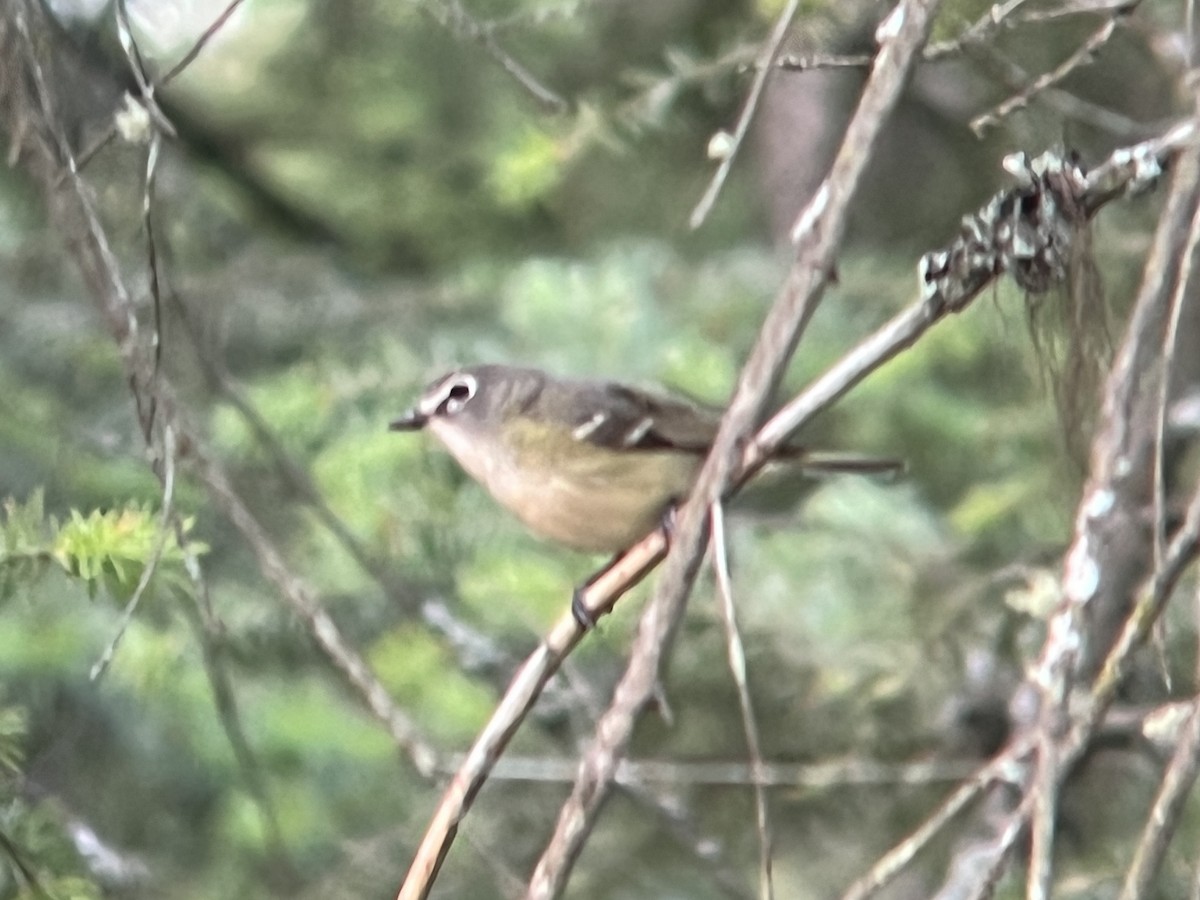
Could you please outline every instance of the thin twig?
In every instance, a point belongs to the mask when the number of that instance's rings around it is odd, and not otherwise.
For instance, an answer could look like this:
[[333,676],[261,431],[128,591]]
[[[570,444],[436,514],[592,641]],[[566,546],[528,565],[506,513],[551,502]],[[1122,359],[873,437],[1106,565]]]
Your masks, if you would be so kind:
[[954,39],[928,45],[923,58],[927,61],[934,61],[945,57],[960,54],[965,48],[989,42],[998,30],[1010,27],[1014,24],[1014,14],[1029,0],[1009,0],[994,5]]
[[1188,298],[1188,289],[1192,281],[1192,271],[1195,264],[1195,252],[1200,243],[1200,204],[1191,221],[1179,264],[1180,268],[1170,300],[1170,307],[1163,343],[1158,390],[1154,455],[1153,510],[1154,519],[1153,540],[1153,558],[1155,569],[1161,568],[1163,549],[1167,534],[1166,492],[1164,462],[1168,410],[1181,320]]
[[1071,735],[1071,747],[1084,745],[1113,699],[1123,679],[1133,652],[1145,639],[1154,622],[1161,613],[1183,573],[1200,554],[1200,485],[1198,485],[1187,506],[1182,524],[1165,549],[1162,566],[1157,569],[1141,593],[1137,603],[1126,620],[1125,627],[1109,653],[1090,693],[1088,706]]
[[722,149],[721,161],[705,192],[689,217],[689,228],[696,229],[702,225],[712,208],[726,180],[751,124],[776,57],[799,5],[799,0],[790,0],[779,16],[757,66],[753,81],[728,145]]
[[841,900],[865,900],[891,882],[959,813],[996,783],[1012,783],[1020,780],[1025,756],[1030,752],[1030,742],[1019,740],[975,772],[971,777],[960,784],[918,828],[879,859],[868,872],[855,881],[842,896]]
[[[1198,205],[1190,225],[1179,265],[1179,271],[1171,297],[1166,330],[1163,341],[1159,375],[1152,468],[1153,485],[1152,490],[1152,557],[1154,570],[1162,568],[1164,547],[1167,537],[1166,485],[1165,474],[1165,450],[1168,410],[1172,386],[1181,319],[1189,299],[1189,290],[1193,290],[1193,269],[1197,247],[1200,246],[1200,205]],[[1152,632],[1152,638],[1156,646],[1162,676],[1167,690],[1171,691],[1171,677],[1166,658],[1165,620],[1159,618]]]
[[1187,43],[1186,60],[1189,69],[1193,69],[1197,64],[1197,60],[1200,56],[1200,47],[1198,41],[1197,27],[1200,19],[1197,15],[1197,0],[1188,0],[1185,7],[1185,39]]
[[[141,56],[136,51],[136,43],[133,38],[123,0],[117,6],[118,37],[130,61],[147,112],[164,133],[174,137],[175,130],[152,97],[156,88],[166,86],[187,68],[199,55],[215,35],[226,23],[235,11],[245,0],[232,0],[210,26],[206,29],[177,63],[157,82],[152,82],[146,74]],[[103,133],[96,137],[77,157],[77,170],[82,171],[96,154],[106,147],[119,133],[119,127],[115,119]]]
[[[951,890],[939,892],[938,897],[961,897],[965,900],[991,900],[995,895],[995,890],[1006,865],[1014,852],[1030,815],[1033,793],[1026,792],[1017,807],[1007,818],[992,839],[975,848],[968,858],[960,857],[955,861],[964,868],[952,874]],[[961,894],[956,888],[967,887]]]
[[981,136],[990,128],[995,126],[1012,113],[1029,105],[1032,99],[1045,90],[1058,84],[1080,67],[1094,62],[1096,54],[1109,42],[1117,27],[1136,4],[1132,3],[1129,7],[1123,7],[1094,32],[1061,63],[1053,69],[1039,76],[1024,89],[1000,103],[992,110],[973,119],[968,125],[977,136]]
[[[154,190],[160,150],[162,142],[162,132],[156,129],[149,138],[144,180],[142,213],[153,314],[153,367],[152,378],[157,381],[161,370],[164,342],[162,311],[162,281],[154,222]],[[147,427],[152,431],[156,410],[156,395],[152,394],[147,419]]]
[[[1015,13],[1029,0],[1009,0],[1004,5],[992,5],[987,12],[953,38],[928,44],[922,49],[921,58],[922,62],[937,62],[960,55],[967,49],[985,44],[1000,30],[1013,28],[1026,20]],[[816,53],[812,54],[783,54],[778,57],[776,64],[781,69],[798,72],[816,69],[869,68],[873,61],[873,54],[838,54]]]
[[456,37],[474,42],[480,45],[494,61],[498,63],[547,113],[562,113],[570,107],[567,101],[542,83],[529,71],[499,45],[490,27],[475,20],[459,0],[415,0],[415,4],[420,11]]
[[25,853],[8,835],[4,830],[0,828],[0,850],[14,868],[18,885],[22,882],[32,891],[35,896],[42,898],[53,898],[53,895],[44,885],[27,859]]
[[155,85],[147,73],[145,61],[128,20],[127,0],[117,0],[114,10],[119,42],[126,57],[138,88],[140,104],[157,130],[171,137],[176,135],[176,130],[159,106],[155,98]]
[[245,0],[231,0],[213,22],[205,29],[188,50],[172,68],[166,72],[158,82],[158,87],[165,87],[183,72],[200,54],[214,37],[225,25]]
[[1060,754],[1060,743],[1064,729],[1060,722],[1056,729],[1039,728],[1034,779],[1029,789],[1030,809],[1030,856],[1027,869],[1026,886],[1026,900],[1049,900],[1052,886],[1055,827],[1059,805],[1059,787],[1065,771]]
[[509,53],[501,47],[490,30],[482,29],[478,39],[488,54],[496,62],[548,113],[559,114],[566,112],[571,105],[560,95],[545,85]]
[[298,881],[296,868],[287,850],[278,814],[259,758],[252,748],[243,725],[232,681],[223,657],[220,641],[221,628],[214,618],[208,584],[196,555],[187,549],[181,516],[176,513],[174,524],[177,543],[183,548],[185,568],[192,583],[191,604],[186,610],[202,651],[202,658],[218,718],[237,765],[246,791],[258,812],[265,835],[265,841],[272,863],[291,880]]
[[[615,781],[626,787],[642,785],[751,787],[758,781],[766,788],[823,792],[841,788],[883,786],[924,786],[958,781],[978,774],[977,763],[936,760],[897,764],[882,763],[874,759],[851,758],[842,760],[812,763],[790,763],[763,761],[757,769],[746,762],[696,761],[645,759],[623,759],[618,768]],[[579,765],[575,759],[560,757],[508,755],[498,762],[490,775],[494,779],[525,782],[556,783],[574,780]],[[462,758],[447,758],[447,766],[456,766]],[[455,771],[448,767],[445,774]]]
[[132,621],[144,593],[151,581],[162,558],[168,539],[175,533],[171,526],[174,513],[176,443],[173,430],[168,424],[163,430],[163,493],[161,517],[156,540],[150,556],[145,563],[134,591],[124,608],[115,633],[90,671],[90,680],[95,681],[102,677],[109,667],[120,643]]
[[[1049,109],[1087,125],[1120,137],[1125,140],[1132,140],[1144,137],[1158,130],[1154,123],[1140,122],[1116,111],[1087,100],[1059,87],[1050,86],[1038,94],[1039,102]],[[984,45],[976,49],[975,59],[989,68],[1012,91],[1019,92],[1029,84],[1033,77],[1027,71],[1001,52],[995,45]]]
[[[957,57],[968,51],[991,66],[1016,95],[1005,102],[1022,107],[1036,94],[1044,104],[1055,110],[1092,126],[1129,139],[1145,135],[1152,127],[1085,100],[1055,86],[1071,69],[1090,61],[1083,57],[1072,65],[1034,80],[1023,69],[1001,54],[991,38],[998,30],[1082,15],[1108,14],[1108,22],[1101,31],[1113,23],[1123,21],[1141,0],[1100,0],[1089,4],[1064,4],[1056,8],[1024,11],[1018,14],[1011,3],[1004,8],[995,7],[956,37],[926,47],[922,57],[924,62],[934,63]],[[774,65],[786,71],[797,72],[834,69],[867,69],[873,60],[870,54],[780,54]],[[970,126],[978,131],[994,124],[990,117],[1002,117],[996,109],[973,120]],[[1035,89],[1030,84],[1031,80],[1042,83]],[[1086,57],[1086,46],[1076,51]]]
[[186,302],[172,291],[169,296],[183,326],[200,367],[211,389],[230,403],[270,458],[282,479],[311,509],[330,534],[395,603],[411,615],[417,614],[421,599],[413,587],[400,582],[381,559],[375,556],[336,513],[314,483],[311,476],[289,453],[262,414],[238,384],[221,359],[206,348],[200,329]]
[[1200,703],[1193,701],[1192,710],[1180,734],[1175,751],[1161,781],[1158,793],[1146,821],[1118,900],[1140,900],[1151,895],[1153,881],[1162,865],[1168,845],[1175,832],[1200,767]]
[[794,72],[831,69],[868,69],[874,57],[870,54],[842,54],[814,53],[806,54],[791,53],[778,55],[774,65],[783,71]]
[[726,537],[722,504],[718,502],[710,510],[711,532],[711,555],[717,590],[717,604],[725,636],[729,669],[734,680],[753,780],[757,832],[759,843],[759,855],[760,897],[764,900],[772,900],[774,893],[772,875],[772,852],[773,842],[765,784],[765,770],[760,737],[748,684],[745,650],[739,630],[728,563]]
[[1015,18],[1022,24],[1040,24],[1083,15],[1114,15],[1127,14],[1142,1],[1140,0],[1067,0],[1055,6],[1025,11]]

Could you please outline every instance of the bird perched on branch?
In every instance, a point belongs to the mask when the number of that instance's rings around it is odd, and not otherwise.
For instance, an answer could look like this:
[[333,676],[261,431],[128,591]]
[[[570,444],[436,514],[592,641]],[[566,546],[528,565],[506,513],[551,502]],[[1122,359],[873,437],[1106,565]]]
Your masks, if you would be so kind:
[[[412,409],[390,423],[392,431],[429,429],[466,471],[534,534],[579,550],[619,553],[657,526],[673,505],[685,499],[717,432],[721,412],[690,401],[610,381],[557,378],[537,369],[502,365],[478,365],[455,370],[430,383]],[[902,467],[898,461],[844,454],[823,454],[788,445],[778,456],[812,472],[894,472]]]

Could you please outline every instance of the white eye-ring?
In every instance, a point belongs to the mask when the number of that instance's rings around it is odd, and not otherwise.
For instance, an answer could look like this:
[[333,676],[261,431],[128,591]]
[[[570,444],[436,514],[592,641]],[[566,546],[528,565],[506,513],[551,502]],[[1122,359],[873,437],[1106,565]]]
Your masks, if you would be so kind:
[[453,415],[461,411],[476,393],[478,385],[477,379],[469,374],[461,374],[444,384],[442,397],[437,407],[437,412],[446,415]]

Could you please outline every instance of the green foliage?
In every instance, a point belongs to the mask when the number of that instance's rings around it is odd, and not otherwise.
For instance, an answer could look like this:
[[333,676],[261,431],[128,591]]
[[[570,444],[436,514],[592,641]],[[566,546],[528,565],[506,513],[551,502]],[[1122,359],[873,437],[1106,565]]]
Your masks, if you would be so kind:
[[186,543],[181,547],[172,531],[164,538],[162,531],[164,525],[148,506],[135,504],[119,510],[93,511],[84,515],[72,509],[69,519],[58,530],[53,549],[54,558],[72,575],[86,581],[91,589],[102,582],[117,599],[131,595],[146,568],[157,555],[159,565],[163,566],[161,583],[180,590],[188,582],[184,564],[186,557],[200,555],[206,551],[204,544],[186,539],[194,524],[194,519],[182,519],[181,530]]
[[532,206],[547,194],[559,180],[564,152],[559,142],[551,134],[526,127],[510,148],[497,154],[488,182],[492,192],[500,204],[507,208],[523,209]]
[[94,510],[87,514],[72,509],[65,523],[45,514],[43,497],[40,491],[23,504],[9,498],[4,502],[0,527],[0,598],[9,599],[16,590],[35,583],[54,562],[68,575],[83,582],[92,596],[102,587],[117,601],[130,597],[148,565],[156,558],[158,583],[177,590],[185,589],[188,580],[184,565],[186,557],[206,553],[205,544],[186,538],[195,525],[194,519],[183,518],[181,528],[187,542],[181,548],[172,532],[163,539],[161,518],[154,515],[148,504],[130,503],[119,509]]
[[[447,760],[467,747],[519,660],[601,560],[536,543],[426,436],[385,430],[432,376],[457,363],[500,360],[669,388],[723,404],[791,263],[781,223],[795,215],[792,186],[820,173],[773,162],[821,156],[809,131],[833,135],[859,75],[779,73],[710,222],[695,235],[684,224],[715,164],[703,154],[713,132],[735,122],[762,39],[786,0],[604,4],[582,0],[484,0],[463,6],[500,45],[571,104],[549,117],[479,44],[435,22],[452,4],[262,2],[243,5],[187,73],[157,94],[180,137],[164,145],[155,219],[172,286],[192,322],[184,328],[172,299],[164,305],[163,376],[298,583],[312,590],[400,705]],[[18,495],[0,510],[0,598],[0,646],[0,674],[14,699],[0,718],[0,834],[15,840],[56,896],[90,896],[54,805],[32,808],[14,792],[24,755],[54,798],[155,873],[150,887],[107,890],[182,899],[373,896],[397,881],[441,786],[419,778],[262,573],[259,558],[181,465],[175,505],[189,511],[181,547],[153,507],[161,489],[146,464],[118,353],[92,316],[36,192],[15,181],[19,163],[0,172],[0,493]],[[730,560],[754,699],[768,757],[788,761],[939,759],[970,660],[1015,678],[1040,637],[1034,599],[993,578],[1001,566],[1047,563],[1066,534],[1076,489],[1015,291],[1000,289],[899,355],[797,436],[811,445],[901,456],[909,467],[899,479],[767,480],[729,505]],[[1000,153],[1022,148],[1009,135],[962,150],[960,112],[992,88],[967,60],[915,80],[896,144],[876,166],[894,204],[865,193],[826,300],[806,330],[783,392],[797,391],[916,295],[915,257],[904,241],[933,247],[991,186]],[[830,786],[773,795],[781,895],[831,895],[938,800],[943,788]],[[663,687],[674,718],[645,717],[636,753],[660,760],[744,761],[745,747],[708,574],[702,575]],[[579,869],[580,896],[710,896],[708,861],[679,846],[632,793],[611,804]],[[520,755],[575,755],[618,674],[650,579],[589,636],[518,737]],[[563,788],[496,781],[481,793],[468,826],[498,866],[527,871]],[[723,873],[754,870],[749,792],[670,786],[671,817],[716,848]],[[122,269],[140,272],[141,151],[110,146],[84,170]],[[807,0],[784,50],[837,52],[866,46],[880,5]],[[82,603],[87,594],[127,599],[157,555],[152,590],[191,593],[185,563],[202,557],[206,588],[193,604],[143,607],[98,685],[85,676],[119,624],[117,603]],[[1150,203],[1098,239],[1110,282],[1131,293],[1153,216]],[[492,896],[492,872],[458,847],[445,868],[452,896]],[[1165,99],[1145,65],[1081,68],[1069,88],[1099,72]],[[937,36],[951,38],[989,8],[984,0],[944,3]],[[212,382],[196,356],[219,358],[250,411]],[[1017,61],[1062,50],[1026,30],[1005,37],[1039,47]],[[0,863],[0,900],[30,892]],[[861,241],[875,225],[902,236],[884,249]],[[100,102],[81,131],[107,126],[112,110]],[[434,604],[454,621],[420,618]]]
[[47,803],[32,804],[22,793],[23,744],[27,736],[28,716],[22,707],[4,704],[0,709],[0,856],[0,898],[49,898],[53,900],[89,900],[102,896],[99,887],[85,875],[82,861],[65,833],[63,818]]
[[[405,705],[416,712],[427,729],[443,741],[466,744],[485,721],[493,702],[490,692],[457,671],[444,646],[423,630],[401,626],[382,635],[368,648],[368,655],[379,677]],[[430,682],[430,673],[441,673]]]
[[21,742],[27,732],[27,715],[22,708],[14,706],[0,706],[0,766],[9,776],[18,773],[22,759]]
[[[550,551],[540,552],[535,547],[521,553],[519,547],[494,541],[480,547],[470,560],[459,567],[457,587],[463,603],[492,628],[504,627],[505,622],[527,629],[543,630],[564,609],[570,595],[570,586],[581,578],[584,567],[576,566],[576,572],[563,562],[571,560],[572,555]],[[520,604],[517,610],[510,609],[515,604]]]
[[0,600],[9,600],[19,587],[38,580],[52,560],[53,537],[47,534],[47,524],[44,514],[42,496],[39,491],[25,504],[19,504],[9,497],[3,504],[3,519],[0,523]]

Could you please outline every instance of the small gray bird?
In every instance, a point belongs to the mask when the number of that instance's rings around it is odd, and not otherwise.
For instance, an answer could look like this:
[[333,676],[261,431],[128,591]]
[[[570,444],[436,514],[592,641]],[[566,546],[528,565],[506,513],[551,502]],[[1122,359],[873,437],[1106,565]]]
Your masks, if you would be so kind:
[[[685,498],[717,432],[721,412],[684,400],[609,381],[556,378],[537,369],[502,365],[480,365],[457,369],[430,383],[413,409],[390,423],[391,430],[430,430],[463,467],[534,534],[579,550],[616,553],[627,548],[661,522],[671,505]],[[817,454],[789,446],[780,457],[794,460],[805,469],[827,472],[894,472],[902,466],[895,461],[835,454]]]

